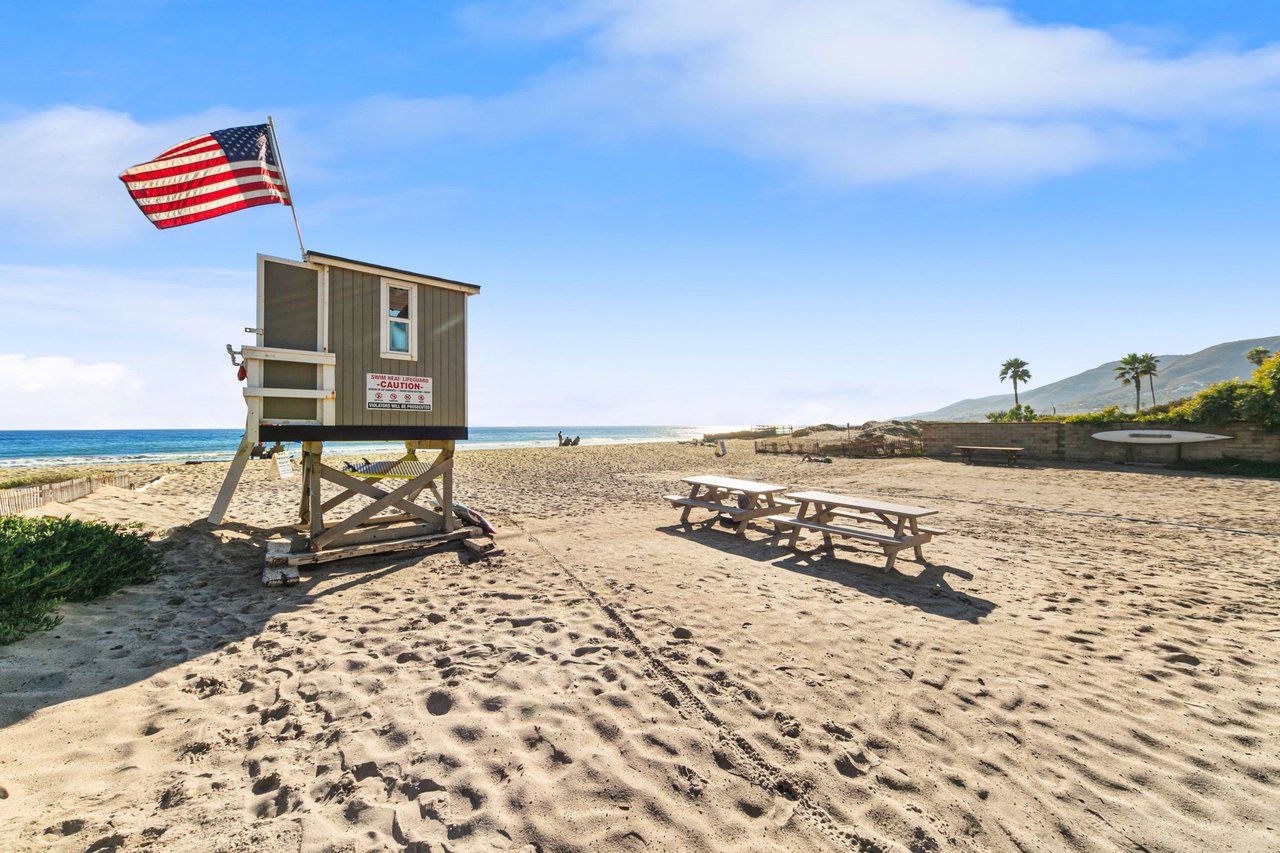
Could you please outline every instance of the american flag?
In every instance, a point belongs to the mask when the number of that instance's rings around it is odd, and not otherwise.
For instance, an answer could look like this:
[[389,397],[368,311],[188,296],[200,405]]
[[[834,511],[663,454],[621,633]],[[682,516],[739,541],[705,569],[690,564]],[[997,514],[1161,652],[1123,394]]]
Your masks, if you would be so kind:
[[152,160],[126,170],[119,176],[142,212],[158,228],[169,228],[211,218],[252,206],[275,203],[292,204],[272,145],[268,124],[223,129],[187,140],[165,151]]

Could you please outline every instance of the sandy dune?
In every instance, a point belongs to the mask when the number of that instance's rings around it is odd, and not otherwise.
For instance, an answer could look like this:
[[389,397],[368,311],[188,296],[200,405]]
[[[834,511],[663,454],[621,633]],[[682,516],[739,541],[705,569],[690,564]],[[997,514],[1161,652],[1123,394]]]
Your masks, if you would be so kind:
[[[567,850],[1254,851],[1280,848],[1280,513],[1280,484],[1120,468],[1001,468],[922,459],[838,460],[828,466],[754,454],[737,442],[726,459],[674,444],[461,453],[457,494],[496,522],[505,556],[473,563],[454,550],[326,565],[292,589],[260,587],[265,537],[291,521],[300,483],[266,479],[266,464],[252,468],[223,528],[201,522],[223,473],[219,464],[172,468],[144,492],[108,489],[64,508],[78,517],[142,523],[161,532],[168,575],[91,605],[67,606],[61,627],[0,650],[0,850]],[[776,545],[762,527],[739,539],[720,527],[677,528],[677,513],[658,500],[688,474],[712,472],[932,505],[949,534],[926,546],[927,567],[905,559],[885,575],[880,554],[845,546],[825,556],[810,538],[796,554]]]

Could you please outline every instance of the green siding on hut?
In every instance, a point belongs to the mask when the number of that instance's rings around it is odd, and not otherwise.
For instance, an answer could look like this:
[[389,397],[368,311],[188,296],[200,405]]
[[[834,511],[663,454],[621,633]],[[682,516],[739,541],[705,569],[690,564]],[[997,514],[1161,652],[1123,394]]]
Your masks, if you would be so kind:
[[[410,282],[386,276],[401,285],[417,289],[417,360],[384,359],[381,355],[381,306],[382,276],[331,265],[329,269],[329,348],[336,356],[336,424],[343,426],[466,426],[466,292]],[[433,403],[431,412],[371,410],[366,408],[366,376],[371,373],[423,376],[432,379]]]

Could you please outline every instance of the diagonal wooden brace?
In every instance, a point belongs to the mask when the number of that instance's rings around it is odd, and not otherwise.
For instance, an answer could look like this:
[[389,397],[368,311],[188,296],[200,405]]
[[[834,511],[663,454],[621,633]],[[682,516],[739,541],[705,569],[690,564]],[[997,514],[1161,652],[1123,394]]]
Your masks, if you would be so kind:
[[407,500],[407,495],[426,486],[445,466],[439,461],[426,472],[408,481],[391,492],[387,492],[371,484],[366,483],[327,466],[321,465],[321,474],[323,478],[354,491],[376,498],[373,502],[322,533],[312,536],[312,546],[314,550],[322,549],[330,542],[386,509],[399,508],[428,521],[443,523],[441,516]]

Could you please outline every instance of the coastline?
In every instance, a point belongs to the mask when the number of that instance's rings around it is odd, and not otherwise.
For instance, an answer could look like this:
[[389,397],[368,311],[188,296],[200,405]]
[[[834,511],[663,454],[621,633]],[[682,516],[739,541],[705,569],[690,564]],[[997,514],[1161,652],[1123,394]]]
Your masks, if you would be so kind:
[[[307,573],[299,587],[260,586],[264,538],[295,521],[299,482],[268,479],[269,465],[251,465],[222,528],[202,522],[226,464],[172,466],[144,492],[109,488],[48,512],[140,524],[156,532],[169,571],[159,580],[92,603],[62,607],[63,625],[0,650],[0,847],[80,850],[118,836],[117,849],[325,850],[330,849],[588,849],[770,850],[887,849],[1006,851],[1058,845],[1089,849],[1269,849],[1280,843],[1274,819],[1280,793],[1264,744],[1280,721],[1280,661],[1269,575],[1280,568],[1256,532],[1275,536],[1280,483],[1096,467],[1003,468],[920,458],[841,460],[819,465],[752,452],[750,441],[730,441],[728,455],[677,443],[490,450],[458,454],[457,496],[493,521],[505,555],[476,563],[453,550],[363,559]],[[904,558],[886,575],[880,554],[842,545],[827,556],[810,535],[792,552],[755,527],[743,538],[715,526],[683,531],[662,496],[681,488],[681,476],[712,473],[936,507],[943,534],[927,546],[928,566]]]
[[[231,461],[243,430],[215,430],[87,430],[0,431],[0,474],[12,469],[183,464],[187,462],[224,463]],[[526,447],[556,447],[556,430],[580,436],[582,446],[686,441],[719,427],[685,426],[580,426],[562,427],[532,426],[528,427],[474,427],[472,438],[459,442],[458,452]],[[170,439],[174,436],[182,437],[186,446],[181,450],[142,452],[108,452],[102,448],[116,444],[144,446],[158,438]],[[338,456],[370,456],[387,453],[389,442],[334,442],[329,446],[341,448]],[[38,454],[30,450],[40,446],[43,440],[46,447],[56,441],[61,443]],[[300,445],[293,441],[285,446],[296,455],[300,452]],[[83,437],[78,445],[68,443],[68,436]],[[73,452],[97,446],[98,453]]]

